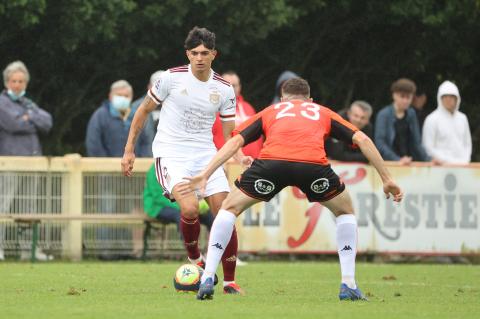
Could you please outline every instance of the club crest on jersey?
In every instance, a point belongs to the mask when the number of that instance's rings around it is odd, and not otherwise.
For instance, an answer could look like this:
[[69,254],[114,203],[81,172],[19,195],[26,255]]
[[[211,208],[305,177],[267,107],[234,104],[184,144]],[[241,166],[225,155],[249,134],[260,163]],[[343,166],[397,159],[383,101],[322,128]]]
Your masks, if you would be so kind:
[[218,104],[220,101],[220,94],[216,93],[211,93],[209,99],[212,104]]
[[311,190],[316,193],[322,193],[326,191],[329,187],[329,180],[326,178],[322,178],[315,180],[311,185]]
[[254,186],[255,190],[260,194],[264,194],[265,195],[270,193],[274,191],[275,187],[275,185],[270,181],[263,179],[259,179],[255,181]]

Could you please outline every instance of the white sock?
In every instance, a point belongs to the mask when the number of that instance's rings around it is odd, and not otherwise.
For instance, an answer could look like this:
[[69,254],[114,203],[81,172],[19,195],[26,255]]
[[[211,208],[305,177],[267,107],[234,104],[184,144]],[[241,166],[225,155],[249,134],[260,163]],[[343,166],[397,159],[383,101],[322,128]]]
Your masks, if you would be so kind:
[[352,214],[344,214],[336,217],[337,232],[336,230],[337,248],[340,262],[342,279],[342,283],[345,283],[349,288],[356,289],[355,276],[355,263],[357,244],[357,224],[355,216]]
[[223,284],[224,288],[225,287],[232,283],[235,283],[235,281],[224,281]]
[[207,278],[213,278],[222,256],[226,247],[230,240],[236,220],[236,216],[232,213],[226,210],[221,209],[215,218],[211,228],[205,270],[201,280],[202,284]]

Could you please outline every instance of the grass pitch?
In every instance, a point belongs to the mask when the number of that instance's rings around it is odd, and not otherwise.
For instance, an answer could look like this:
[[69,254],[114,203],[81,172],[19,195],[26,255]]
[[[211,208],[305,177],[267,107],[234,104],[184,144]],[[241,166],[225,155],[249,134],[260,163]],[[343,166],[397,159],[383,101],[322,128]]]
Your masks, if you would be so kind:
[[43,264],[11,263],[0,263],[0,317],[9,319],[26,318],[110,318],[114,319],[131,318],[285,318],[293,319],[310,318],[478,318],[480,310],[480,266],[448,265],[399,265],[357,264],[357,280],[360,287],[370,298],[369,302],[338,302],[339,272],[338,263],[312,262],[260,262],[237,268],[238,283],[245,289],[247,296],[223,295],[219,284],[213,301],[197,301],[194,294],[178,293],[173,289],[172,278],[179,263],[152,263],[47,263]]

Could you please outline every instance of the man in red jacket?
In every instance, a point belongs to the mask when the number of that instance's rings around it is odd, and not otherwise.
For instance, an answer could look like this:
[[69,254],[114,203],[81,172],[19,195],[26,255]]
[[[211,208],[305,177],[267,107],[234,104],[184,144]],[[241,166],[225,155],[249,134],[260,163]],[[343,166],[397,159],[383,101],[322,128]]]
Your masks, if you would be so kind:
[[[227,71],[221,76],[226,80],[232,84],[236,97],[237,102],[236,105],[236,127],[247,120],[251,117],[257,113],[251,104],[244,100],[243,96],[241,94],[241,85],[239,76],[233,71]],[[225,144],[225,139],[222,132],[221,122],[217,113],[217,118],[213,126],[212,130],[214,142],[215,146],[219,149]],[[263,138],[260,138],[243,148],[243,152],[246,156],[250,156],[254,158],[257,158],[259,154],[262,147],[263,142]]]

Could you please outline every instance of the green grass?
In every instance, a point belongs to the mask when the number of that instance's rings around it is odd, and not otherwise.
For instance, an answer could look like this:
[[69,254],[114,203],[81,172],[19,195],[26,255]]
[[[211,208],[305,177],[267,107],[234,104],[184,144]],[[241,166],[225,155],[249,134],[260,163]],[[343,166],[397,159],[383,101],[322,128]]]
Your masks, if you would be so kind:
[[200,302],[195,299],[195,295],[175,292],[172,285],[172,277],[179,263],[153,263],[49,263],[45,264],[9,263],[0,263],[0,317],[9,319],[24,318],[157,318],[287,318],[291,319],[308,318],[479,318],[480,306],[480,266],[448,265],[401,265],[357,264],[357,279],[363,291],[371,297],[369,302],[338,302],[339,271],[337,263],[313,262],[270,262],[253,263],[237,269],[238,281],[247,292],[246,296],[223,295],[218,287],[213,300]]

